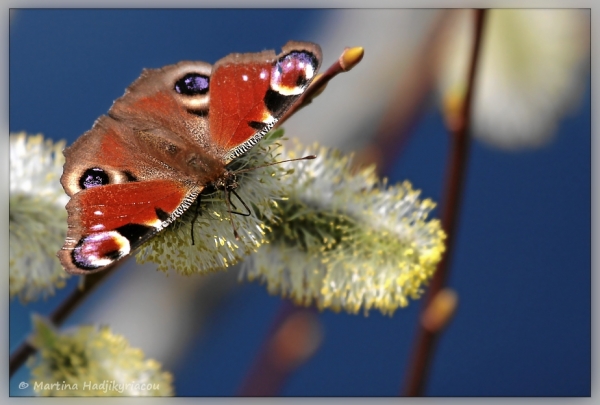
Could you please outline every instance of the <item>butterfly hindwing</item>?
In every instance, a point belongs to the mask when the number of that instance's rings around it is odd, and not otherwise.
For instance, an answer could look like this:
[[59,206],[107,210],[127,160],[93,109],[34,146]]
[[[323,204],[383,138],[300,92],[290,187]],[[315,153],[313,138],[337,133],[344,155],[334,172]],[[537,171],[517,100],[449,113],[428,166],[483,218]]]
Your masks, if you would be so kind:
[[192,204],[200,190],[191,190],[176,181],[158,179],[141,182],[135,182],[97,186],[81,191],[73,196],[66,207],[69,215],[67,238],[59,256],[64,266],[70,273],[81,274],[88,274],[92,271],[99,270],[129,254],[150,237],[170,223]]

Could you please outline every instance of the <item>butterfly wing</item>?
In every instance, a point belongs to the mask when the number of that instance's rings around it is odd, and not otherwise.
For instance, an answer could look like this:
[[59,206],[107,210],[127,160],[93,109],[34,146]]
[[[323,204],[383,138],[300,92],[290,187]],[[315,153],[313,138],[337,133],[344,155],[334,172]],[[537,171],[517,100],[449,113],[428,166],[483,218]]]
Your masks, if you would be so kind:
[[174,181],[162,180],[153,180],[142,183],[112,184],[83,191],[75,195],[66,206],[69,214],[67,239],[58,257],[68,272],[74,274],[87,274],[100,270],[126,256],[170,223],[186,209],[182,203],[189,202],[188,207],[198,195],[199,189],[193,192]]
[[94,127],[64,151],[66,161],[61,181],[65,190],[71,197],[66,207],[68,212],[68,229],[65,244],[58,254],[64,268],[71,274],[87,274],[100,270],[126,256],[149,238],[172,222],[191,205],[201,190],[192,180],[157,160],[154,155],[144,152],[146,138],[134,135],[128,126],[104,116],[95,123]]
[[[137,80],[129,86],[124,95],[115,101],[107,115],[127,125],[134,133],[142,133],[154,139],[153,143],[163,143],[157,150],[170,148],[169,143],[181,146],[180,150],[215,155],[209,133],[208,123],[209,101],[209,82],[213,66],[204,62],[185,61],[158,69],[145,69]],[[170,165],[185,171],[185,156],[173,156],[172,149],[163,158],[168,159]]]
[[244,153],[260,140],[298,99],[306,89],[318,71],[322,59],[320,47],[316,44],[292,41],[286,44],[278,56],[272,51],[265,51],[260,53],[232,54],[218,61],[214,66],[210,81],[210,104],[209,123],[211,139],[223,155],[226,162]]

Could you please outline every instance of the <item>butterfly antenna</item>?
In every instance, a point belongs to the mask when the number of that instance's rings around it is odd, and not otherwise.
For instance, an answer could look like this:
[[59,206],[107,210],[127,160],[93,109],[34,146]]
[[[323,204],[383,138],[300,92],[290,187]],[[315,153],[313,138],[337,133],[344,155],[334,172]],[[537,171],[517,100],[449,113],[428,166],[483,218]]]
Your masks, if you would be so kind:
[[236,174],[245,173],[257,169],[261,168],[275,165],[283,163],[296,161],[305,160],[309,160],[314,159],[318,156],[314,155],[309,155],[299,158],[290,159],[274,162],[273,162],[262,165],[240,170],[233,172]]
[[[236,228],[235,224],[233,220],[232,214],[236,214],[244,216],[251,216],[251,211],[247,205],[234,189],[226,187],[224,189],[226,201],[235,238],[239,240],[239,235]],[[314,155],[309,155],[299,158],[289,159],[270,163],[245,169],[238,170],[230,173],[237,175],[237,174],[249,172],[257,169],[274,165],[289,162],[304,160],[309,160],[314,159],[318,156]],[[231,201],[231,193],[233,193],[242,204],[247,211],[247,213],[241,213],[236,211],[232,211],[231,207],[235,205]]]

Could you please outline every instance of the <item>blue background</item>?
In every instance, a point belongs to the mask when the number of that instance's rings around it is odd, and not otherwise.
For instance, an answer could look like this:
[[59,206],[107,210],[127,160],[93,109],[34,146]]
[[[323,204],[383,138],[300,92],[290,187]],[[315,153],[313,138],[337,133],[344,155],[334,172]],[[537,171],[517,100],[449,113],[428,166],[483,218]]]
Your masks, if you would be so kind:
[[[561,121],[555,141],[540,149],[509,154],[473,141],[458,236],[449,282],[459,295],[459,311],[439,343],[426,394],[437,396],[589,396],[591,391],[590,264],[591,154],[589,79],[585,97],[575,114]],[[41,132],[50,138],[73,140],[87,130],[145,67],[158,67],[185,59],[214,61],[231,52],[253,52],[265,49],[278,49],[289,39],[313,40],[309,31],[328,11],[294,10],[119,10],[20,10],[10,24],[10,131]],[[372,312],[368,317],[325,312],[320,315],[326,337],[316,355],[290,378],[281,395],[296,396],[396,396],[403,382],[413,340],[419,302],[388,317]],[[174,369],[176,394],[184,396],[234,396],[282,301],[257,284],[247,284],[206,320],[209,328]],[[448,146],[441,115],[433,106],[419,119],[408,147],[389,174],[392,181],[408,179],[427,196],[440,201]],[[10,306],[10,349],[14,349],[30,330],[29,312],[49,313],[74,285],[74,280],[53,299],[23,306],[15,299]],[[18,395],[17,382],[28,379],[25,367],[11,381],[11,395]],[[98,301],[118,279],[118,275],[90,298]],[[85,305],[69,322],[85,321]]]

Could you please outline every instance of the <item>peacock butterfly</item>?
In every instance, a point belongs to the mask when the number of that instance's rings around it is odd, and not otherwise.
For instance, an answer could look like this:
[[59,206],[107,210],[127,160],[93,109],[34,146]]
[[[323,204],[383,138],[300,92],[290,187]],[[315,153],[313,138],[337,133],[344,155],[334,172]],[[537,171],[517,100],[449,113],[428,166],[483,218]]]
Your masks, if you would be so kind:
[[68,228],[65,244],[57,254],[66,271],[73,274],[88,274],[99,271],[125,257],[184,213],[206,187],[223,187],[229,174],[226,165],[256,144],[300,97],[315,76],[322,60],[320,47],[316,44],[290,41],[277,56],[272,50],[258,53],[231,54],[217,61],[214,66],[204,62],[182,62],[159,69],[144,70],[141,75],[112,106],[106,115],[97,119],[92,128],[64,150],[65,162],[61,183],[65,191],[71,198],[66,207],[68,214]]

